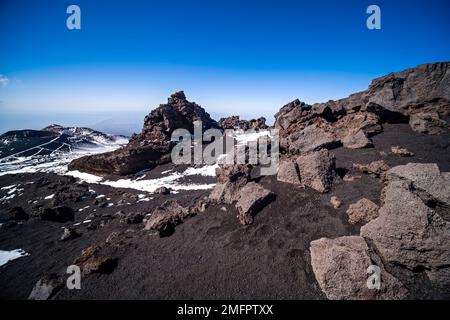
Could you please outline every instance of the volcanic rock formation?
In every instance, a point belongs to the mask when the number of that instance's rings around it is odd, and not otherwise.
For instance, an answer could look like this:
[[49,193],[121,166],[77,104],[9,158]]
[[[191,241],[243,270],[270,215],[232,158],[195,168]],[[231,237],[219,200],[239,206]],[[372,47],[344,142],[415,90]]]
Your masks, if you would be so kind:
[[150,169],[160,164],[166,163],[170,161],[170,153],[175,143],[171,139],[171,135],[175,129],[186,129],[193,133],[194,121],[202,121],[203,130],[213,127],[217,127],[217,124],[203,108],[193,102],[189,102],[182,91],[171,94],[167,104],[162,104],[147,115],[144,120],[144,124],[141,133],[133,135],[127,145],[122,148],[115,151],[102,154],[83,157],[75,160],[69,166],[69,170],[76,170],[103,175],[113,174],[122,175],[132,174],[144,169]]

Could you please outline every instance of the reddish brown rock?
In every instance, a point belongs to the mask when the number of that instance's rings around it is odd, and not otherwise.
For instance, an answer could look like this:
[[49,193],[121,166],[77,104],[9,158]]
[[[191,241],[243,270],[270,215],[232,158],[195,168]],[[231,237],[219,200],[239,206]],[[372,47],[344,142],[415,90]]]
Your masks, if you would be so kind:
[[183,220],[191,215],[188,209],[184,208],[174,200],[168,200],[153,211],[151,215],[146,221],[144,230],[153,230],[158,231],[160,236],[167,236],[171,235],[174,231],[175,226],[183,222]]
[[377,160],[379,161],[374,161],[368,164],[358,164],[360,163],[353,164],[353,167],[365,173],[372,175],[376,177],[380,177],[383,173],[390,169],[390,167],[386,164],[384,160]]
[[77,170],[102,175],[114,174],[123,175],[135,173],[144,169],[151,169],[157,165],[169,162],[171,150],[175,144],[171,140],[171,135],[175,129],[186,129],[193,133],[194,121],[202,121],[203,130],[213,127],[217,127],[217,124],[203,108],[193,102],[189,102],[182,91],[172,94],[167,104],[163,104],[153,110],[145,117],[142,131],[138,134],[134,134],[126,146],[115,151],[111,152],[83,157],[72,161],[69,165],[69,170]]
[[275,199],[275,194],[268,190],[264,188],[260,185],[254,182],[250,182],[241,189],[239,193],[239,197],[236,204],[239,214],[239,220],[242,225],[248,225],[252,223],[254,215],[264,208],[264,207]]
[[400,281],[384,270],[383,266],[379,266],[381,270],[381,285],[379,290],[375,289],[369,289],[367,284],[369,276],[367,272],[369,267],[374,264],[371,259],[368,246],[363,238],[358,236],[346,236],[333,239],[322,238],[311,242],[310,248],[312,268],[319,286],[329,299],[337,300],[402,299],[406,297],[407,291]]
[[327,192],[331,189],[335,176],[335,157],[327,150],[324,149],[319,151],[311,152],[299,156],[296,161],[298,166],[301,182],[306,186],[321,192]]
[[366,223],[378,217],[379,206],[370,200],[365,198],[363,198],[356,202],[350,205],[347,211],[348,216],[348,220],[350,224]]
[[298,167],[296,161],[289,159],[282,159],[279,164],[279,169],[277,175],[277,180],[279,181],[297,185],[302,186],[301,180],[300,179]]

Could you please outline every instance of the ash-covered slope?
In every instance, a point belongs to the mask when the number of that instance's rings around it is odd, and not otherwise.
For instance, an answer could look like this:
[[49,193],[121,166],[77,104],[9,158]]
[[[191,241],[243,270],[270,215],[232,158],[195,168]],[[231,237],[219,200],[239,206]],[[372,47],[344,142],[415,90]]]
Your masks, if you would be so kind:
[[114,174],[123,175],[135,173],[144,169],[150,169],[157,165],[170,162],[170,152],[174,144],[169,138],[174,130],[182,128],[187,129],[192,133],[194,121],[200,120],[203,124],[203,129],[207,129],[218,125],[203,108],[193,102],[189,102],[182,91],[171,95],[167,104],[162,104],[147,115],[144,120],[144,124],[141,133],[133,135],[126,146],[118,150],[102,154],[83,157],[75,160],[69,166],[69,170],[77,170],[101,175]]

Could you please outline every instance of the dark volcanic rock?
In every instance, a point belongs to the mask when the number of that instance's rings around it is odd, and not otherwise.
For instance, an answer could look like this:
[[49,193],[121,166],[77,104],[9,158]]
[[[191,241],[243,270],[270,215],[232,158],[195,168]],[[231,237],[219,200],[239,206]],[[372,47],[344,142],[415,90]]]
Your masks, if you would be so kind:
[[167,104],[163,104],[149,113],[144,120],[144,124],[141,133],[133,135],[128,144],[124,147],[115,151],[97,155],[86,156],[72,161],[69,165],[69,170],[78,170],[102,175],[113,174],[123,175],[135,173],[144,169],[150,169],[160,164],[166,163],[170,161],[170,152],[174,145],[174,142],[170,141],[172,132],[177,129],[188,129],[192,134],[195,121],[202,121],[203,130],[213,127],[217,127],[217,124],[204,109],[195,103],[187,101],[184,93],[181,91],[171,95]]
[[367,285],[368,276],[367,269],[374,264],[371,259],[369,248],[363,237],[356,236],[346,236],[334,239],[321,238],[312,242],[310,247],[312,268],[319,285],[329,299],[348,299],[352,300],[357,299],[402,299],[406,297],[408,292],[400,281],[385,270],[383,266],[379,266],[381,271],[381,283],[380,290],[369,289]]
[[158,188],[153,192],[156,194],[166,195],[170,194],[171,190],[169,188],[162,186],[164,187],[160,187]]
[[371,175],[376,177],[380,177],[383,173],[390,169],[390,167],[386,164],[384,160],[378,160],[372,162],[368,164],[363,164],[357,163],[353,164],[353,167],[363,172]]
[[143,220],[144,216],[142,213],[132,212],[126,215],[126,223],[129,224],[134,224],[141,223]]
[[93,245],[82,250],[81,255],[75,259],[73,264],[78,265],[81,269],[84,274],[98,273],[107,274],[111,273],[116,268],[118,263],[118,259],[102,254],[103,246]]
[[10,218],[13,220],[28,220],[29,218],[29,214],[26,213],[22,207],[12,207],[9,212],[11,216]]
[[74,239],[80,236],[80,235],[74,228],[68,227],[70,228],[64,228],[63,233],[63,234],[60,239],[62,241],[66,241]]
[[158,231],[161,237],[170,236],[174,231],[175,226],[183,222],[184,219],[190,216],[189,210],[183,207],[174,200],[168,200],[153,211],[150,217],[145,224],[145,230],[154,230]]
[[217,183],[211,193],[209,197],[211,201],[218,203],[230,204],[237,201],[239,195],[239,191],[250,179],[252,167],[251,165],[241,164],[237,164],[233,165],[222,165],[216,169]]
[[241,129],[245,130],[254,129],[266,129],[269,127],[265,124],[266,120],[263,116],[257,119],[252,119],[248,121],[246,120],[240,120],[240,116],[232,116],[225,118],[221,118],[218,123],[219,127],[223,129]]
[[60,207],[48,208],[44,208],[42,212],[40,214],[40,219],[45,220],[57,222],[61,222],[74,221],[74,212],[72,208],[65,206],[58,206]]
[[66,182],[68,183],[58,190],[57,190],[52,200],[53,205],[56,206],[63,204],[68,204],[72,202],[78,202],[90,196],[89,187],[86,183],[75,183],[75,179],[71,181]]
[[277,180],[279,181],[297,185],[302,186],[303,186],[300,179],[299,170],[297,164],[294,160],[290,159],[281,159],[279,164],[279,168],[277,176]]
[[445,120],[450,113],[450,62],[437,63],[425,64],[399,72],[393,73],[373,80],[368,89],[341,100],[328,102],[323,105],[332,108],[343,109],[347,112],[361,110],[375,113],[381,117],[383,121],[400,121],[410,119],[411,128],[416,131],[426,133],[439,133],[449,127]]
[[[450,114],[450,62],[442,62],[422,65],[409,69],[374,79],[366,91],[353,94],[344,99],[311,105],[306,104],[298,99],[282,107],[275,116],[275,128],[280,130],[280,144],[284,149],[299,148],[293,143],[300,132],[313,125],[321,127],[324,132],[317,139],[331,141],[332,137],[343,142],[345,147],[354,148],[368,147],[372,144],[369,137],[382,131],[381,122],[409,122],[412,129],[417,132],[435,134],[448,130],[449,126],[447,121]],[[313,140],[306,144],[302,142],[302,147],[305,151],[310,150],[317,150],[318,142],[312,143]],[[334,146],[325,143],[324,147],[329,149]]]
[[339,146],[340,142],[334,135],[315,125],[311,125],[302,130],[302,131],[291,134],[288,138],[288,144],[289,152],[293,154],[302,153],[310,151],[317,151],[324,148],[331,149]]
[[261,210],[268,204],[275,199],[275,194],[254,182],[248,182],[240,191],[238,200],[236,204],[239,214],[239,220],[242,225],[250,225],[253,221],[253,216]]
[[[392,265],[401,266],[415,273],[424,272],[431,282],[448,296],[450,283],[450,223],[444,220],[434,206],[429,206],[429,198],[444,199],[450,196],[448,181],[443,180],[434,182],[427,187],[423,185],[426,176],[414,170],[413,175],[417,178],[410,182],[405,178],[401,178],[396,174],[388,177],[388,183],[383,191],[384,197],[384,203],[379,212],[379,217],[371,221],[361,228],[361,236],[370,239],[376,247],[383,261]],[[448,214],[448,207],[445,208]]]
[[300,156],[296,160],[298,167],[301,182],[306,186],[321,192],[328,192],[331,188],[336,174],[335,169],[335,156],[331,154],[327,149],[323,149],[319,151],[310,152]]

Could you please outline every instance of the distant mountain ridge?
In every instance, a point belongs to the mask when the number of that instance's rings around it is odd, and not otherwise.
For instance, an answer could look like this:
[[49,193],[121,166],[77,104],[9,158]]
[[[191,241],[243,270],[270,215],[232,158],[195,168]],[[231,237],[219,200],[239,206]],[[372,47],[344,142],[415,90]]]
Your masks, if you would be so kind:
[[22,157],[26,157],[36,155],[46,155],[58,152],[69,152],[75,149],[90,149],[104,147],[112,147],[118,145],[127,144],[128,138],[124,136],[107,134],[85,127],[66,127],[56,124],[52,124],[40,130],[33,130],[29,129],[8,131],[0,136],[0,159],[13,156]]

